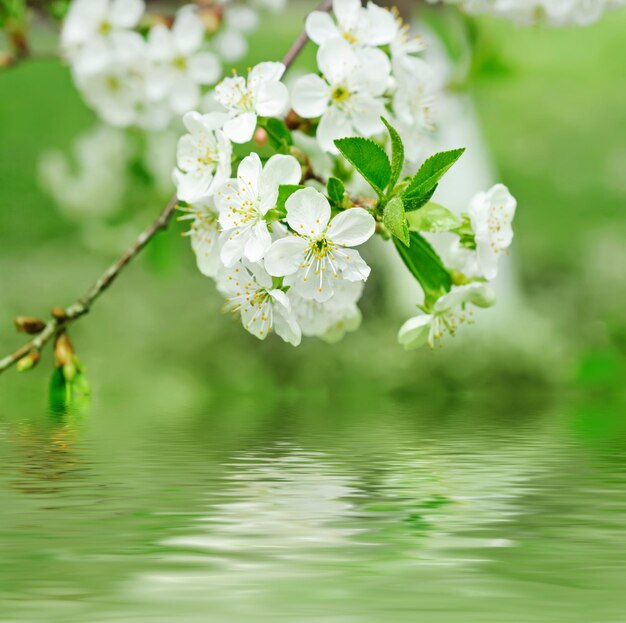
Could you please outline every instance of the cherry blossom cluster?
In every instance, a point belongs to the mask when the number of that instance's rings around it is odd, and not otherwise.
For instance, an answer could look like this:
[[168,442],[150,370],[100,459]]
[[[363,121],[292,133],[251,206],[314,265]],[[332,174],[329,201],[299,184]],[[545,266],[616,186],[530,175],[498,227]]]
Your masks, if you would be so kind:
[[[515,200],[502,184],[473,198],[466,215],[459,217],[431,200],[441,179],[463,153],[462,149],[435,154],[416,166],[415,144],[429,126],[428,66],[417,55],[423,48],[422,40],[412,37],[397,15],[370,2],[365,8],[358,0],[334,0],[333,15],[314,11],[306,21],[307,35],[318,44],[318,73],[301,76],[289,91],[283,82],[286,66],[277,62],[263,62],[250,69],[247,76],[232,75],[214,88],[211,113],[189,112],[183,118],[187,133],[179,140],[174,178],[184,220],[191,221],[189,234],[200,272],[214,279],[229,311],[256,337],[264,339],[272,333],[297,346],[304,335],[335,341],[360,325],[361,315],[357,304],[372,270],[359,251],[376,233],[386,239],[424,290],[423,300],[417,305],[418,314],[401,328],[398,340],[408,348],[435,343],[446,333],[452,334],[471,314],[471,308],[492,306],[495,298],[487,282],[496,276],[498,258],[511,245]],[[444,263],[428,240],[444,233],[456,240]]]
[[581,26],[588,25],[600,19],[606,11],[626,5],[626,0],[427,0],[432,3],[443,2],[458,6],[468,13],[473,15],[486,14],[492,14],[524,25],[541,22],[556,26]]
[[[73,0],[63,26],[61,37],[62,49],[71,66],[74,81],[87,103],[109,124],[120,127],[139,127],[152,130],[164,128],[183,114],[198,107],[204,92],[221,78],[223,61],[232,62],[240,59],[247,51],[246,35],[256,28],[259,16],[253,6],[222,0],[218,3],[209,3],[205,9],[191,4],[179,8],[171,25],[166,18],[146,15],[145,0]],[[252,5],[279,9],[285,4],[284,0],[255,0]]]

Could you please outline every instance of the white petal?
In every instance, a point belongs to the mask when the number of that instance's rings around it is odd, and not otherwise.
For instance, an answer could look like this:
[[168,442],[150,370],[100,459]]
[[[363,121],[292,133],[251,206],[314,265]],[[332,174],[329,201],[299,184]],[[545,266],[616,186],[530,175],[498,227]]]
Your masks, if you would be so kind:
[[253,137],[257,122],[257,115],[254,113],[244,113],[227,121],[224,125],[223,129],[224,133],[232,142],[241,144],[250,141]]
[[292,312],[289,301],[285,293],[279,290],[270,290],[269,294],[275,302],[273,306],[274,316],[274,321],[273,328],[276,334],[284,340],[294,346],[298,346],[301,342],[302,332]]
[[325,80],[314,74],[309,74],[298,79],[294,85],[292,93],[292,105],[296,113],[304,118],[314,118],[319,117],[327,110],[331,92],[331,90]]
[[239,190],[245,199],[255,200],[259,194],[259,188],[262,170],[262,163],[257,153],[253,152],[242,160],[238,168],[237,175],[237,179],[239,186]]
[[371,273],[371,269],[356,250],[351,248],[341,248],[335,250],[335,255],[337,259],[336,264],[341,270],[342,277],[349,281],[366,281]]
[[302,238],[295,236],[291,236],[274,242],[266,254],[264,259],[265,267],[268,273],[273,276],[283,276],[293,274],[300,268],[305,256],[308,246],[307,241]]
[[232,267],[243,258],[247,238],[237,229],[222,232],[220,239],[221,246],[220,257],[223,264],[227,267]]
[[279,185],[295,185],[299,184],[302,174],[302,168],[299,162],[292,156],[278,154],[271,157],[266,164],[260,177],[259,196],[263,213],[275,207],[278,196]]
[[421,347],[428,342],[430,332],[433,319],[432,315],[420,315],[407,320],[399,331],[398,336],[399,343],[404,346],[407,350]]
[[109,12],[111,23],[119,28],[132,29],[138,24],[145,10],[145,3],[141,0],[113,0]]
[[334,144],[335,139],[347,137],[354,134],[349,117],[342,111],[335,107],[330,107],[322,117],[318,126],[317,133],[317,138],[320,145],[323,150],[332,154],[339,154],[338,150]]
[[200,168],[198,160],[198,151],[196,143],[190,134],[186,134],[179,139],[177,146],[177,159],[178,167],[185,172],[193,171]]
[[183,114],[196,108],[200,100],[200,90],[198,85],[192,80],[186,77],[182,77],[173,84],[170,96],[170,102],[173,110],[178,114]]
[[305,25],[305,29],[308,36],[315,44],[320,45],[331,39],[341,36],[340,32],[332,18],[327,12],[315,11],[308,15]]
[[374,96],[379,96],[383,94],[388,87],[391,64],[387,55],[381,50],[377,48],[361,48],[355,53],[359,63],[358,67],[349,77],[348,82],[351,87],[361,92],[366,92]]
[[379,46],[389,44],[395,37],[398,31],[396,20],[393,14],[388,10],[378,6],[374,3],[370,1],[367,5],[366,15],[367,23],[367,43],[371,46]]
[[187,5],[178,10],[174,24],[172,28],[172,33],[175,44],[178,51],[187,55],[196,51],[201,47],[204,37],[204,24],[198,15],[197,7],[192,5]]
[[351,120],[353,125],[360,135],[367,137],[377,134],[383,131],[384,127],[380,118],[386,114],[384,106],[381,102],[370,97],[366,96],[355,95],[353,98],[354,109],[351,115]]
[[333,11],[335,14],[340,25],[343,27],[355,24],[357,22],[359,14],[362,10],[362,6],[360,0],[333,0]]
[[271,82],[266,84],[261,85],[257,93],[255,103],[255,110],[260,116],[275,117],[281,116],[286,110],[289,98],[288,88],[282,82]]
[[262,221],[253,226],[250,231],[245,247],[244,253],[244,257],[251,262],[257,262],[262,259],[270,247],[272,242],[266,223]]
[[359,63],[358,59],[349,43],[344,39],[334,39],[322,45],[319,49],[317,55],[317,60],[318,66],[330,84],[332,85],[344,82],[356,68]]
[[211,171],[206,168],[204,168],[185,174],[181,172],[175,172],[175,180],[177,184],[177,195],[179,199],[188,203],[194,203],[206,197],[210,192],[213,179]]
[[286,69],[284,64],[280,62],[262,62],[252,68],[248,75],[247,85],[249,89],[256,93],[261,86],[272,82],[276,82],[280,81]]
[[147,49],[149,58],[155,61],[164,62],[172,58],[175,54],[173,38],[170,32],[164,24],[158,24],[152,27],[148,35],[147,44]]
[[206,85],[215,83],[219,78],[221,74],[221,65],[218,58],[213,54],[208,52],[192,55],[188,60],[189,74],[193,80],[199,84]]
[[287,216],[286,221],[295,233],[315,239],[320,238],[323,234],[328,224],[331,214],[330,204],[324,195],[312,188],[307,188],[297,191],[289,197],[286,203]]
[[364,243],[374,234],[375,228],[375,221],[371,214],[362,208],[352,208],[342,212],[333,218],[328,228],[327,234],[327,238],[340,245],[350,247],[357,246]]
[[63,46],[69,47],[82,44],[88,41],[92,37],[102,21],[106,18],[108,6],[108,0],[75,0],[71,4],[63,25],[61,38]]

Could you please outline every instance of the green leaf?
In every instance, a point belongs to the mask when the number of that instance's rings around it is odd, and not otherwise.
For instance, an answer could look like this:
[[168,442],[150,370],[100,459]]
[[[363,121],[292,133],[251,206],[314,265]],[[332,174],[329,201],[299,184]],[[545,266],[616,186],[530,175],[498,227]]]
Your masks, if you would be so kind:
[[342,181],[335,177],[330,177],[327,183],[327,193],[329,198],[332,203],[339,207],[342,207],[345,191],[345,187]]
[[417,211],[410,212],[407,218],[410,229],[414,231],[420,231],[432,233],[447,232],[458,229],[462,224],[462,220],[446,208],[433,202],[429,202],[423,207]]
[[391,173],[389,184],[389,191],[393,190],[401,174],[404,164],[405,157],[404,146],[401,138],[396,129],[391,126],[387,120],[383,116],[382,120],[388,130],[390,137],[392,150]]
[[427,203],[433,195],[442,177],[460,157],[464,153],[465,149],[459,149],[450,151],[437,153],[426,160],[412,179],[409,185],[405,190],[403,194],[403,199],[405,203],[405,210],[410,211],[418,209]]
[[74,371],[72,378],[68,380],[64,367],[56,367],[53,372],[49,388],[49,405],[52,412],[59,413],[65,413],[68,409],[77,410],[85,409],[88,405],[90,400],[90,386],[84,373],[77,367]]
[[392,234],[406,245],[410,245],[409,234],[409,228],[405,216],[404,206],[401,199],[397,197],[393,197],[386,205],[383,212],[383,222]]
[[374,189],[380,197],[383,193],[384,189],[388,186],[391,176],[391,166],[388,158],[384,150],[378,145],[371,140],[359,137],[352,137],[348,138],[340,139],[335,140],[335,144],[344,157],[348,160]]
[[283,120],[275,118],[269,118],[264,121],[264,126],[268,134],[269,141],[275,149],[286,153],[293,144],[293,138],[291,132]]
[[394,238],[394,243],[402,259],[409,270],[420,284],[425,294],[425,304],[428,309],[443,295],[451,290],[452,284],[451,276],[439,257],[429,243],[417,232],[410,231],[410,243],[408,247],[402,244]]
[[285,204],[289,197],[299,190],[300,190],[306,187],[302,185],[280,185],[279,188],[279,192],[276,207],[276,209],[281,216],[282,219],[286,214],[286,208]]

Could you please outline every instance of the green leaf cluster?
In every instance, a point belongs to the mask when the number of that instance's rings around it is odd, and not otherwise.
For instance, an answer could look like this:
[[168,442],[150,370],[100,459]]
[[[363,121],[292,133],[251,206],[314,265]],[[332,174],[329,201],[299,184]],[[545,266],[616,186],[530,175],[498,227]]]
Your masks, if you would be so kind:
[[[369,139],[358,137],[338,139],[335,144],[342,155],[361,174],[378,196],[376,216],[393,237],[395,246],[405,264],[424,290],[426,307],[432,306],[437,299],[452,288],[452,277],[435,251],[418,231],[431,232],[453,231],[463,224],[452,212],[430,201],[441,180],[464,152],[464,148],[437,153],[427,159],[414,175],[401,179],[405,163],[405,148],[399,133],[387,120],[382,118],[389,134],[391,157],[376,143]],[[343,184],[337,180],[328,185],[328,196],[336,206],[344,196]]]

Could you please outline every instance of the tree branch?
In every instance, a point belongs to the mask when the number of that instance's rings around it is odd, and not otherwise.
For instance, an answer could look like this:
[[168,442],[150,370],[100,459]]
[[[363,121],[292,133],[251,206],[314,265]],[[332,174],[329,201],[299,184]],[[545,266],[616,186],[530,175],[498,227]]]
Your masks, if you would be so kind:
[[[177,197],[173,196],[157,219],[139,235],[135,241],[122,255],[115,263],[111,265],[82,297],[65,309],[53,309],[53,317],[34,338],[12,353],[0,360],[0,374],[13,366],[32,353],[38,353],[57,335],[74,322],[89,312],[93,304],[109,287],[123,270],[143,249],[155,236],[158,232],[167,228],[175,212],[177,204]],[[308,39],[304,31],[296,40],[285,56],[283,62],[287,68],[291,66],[303,49]],[[332,0],[324,0],[317,10],[327,12],[331,10]]]
[[154,237],[158,232],[167,228],[176,209],[177,201],[175,195],[170,200],[163,211],[155,221],[139,235],[132,245],[128,248],[116,262],[109,267],[84,295],[66,309],[54,311],[54,318],[47,323],[42,331],[33,339],[11,354],[0,360],[0,374],[34,351],[39,351],[60,331],[66,328],[72,323],[88,313],[94,303],[102,293],[106,291],[122,271],[141,251]]

